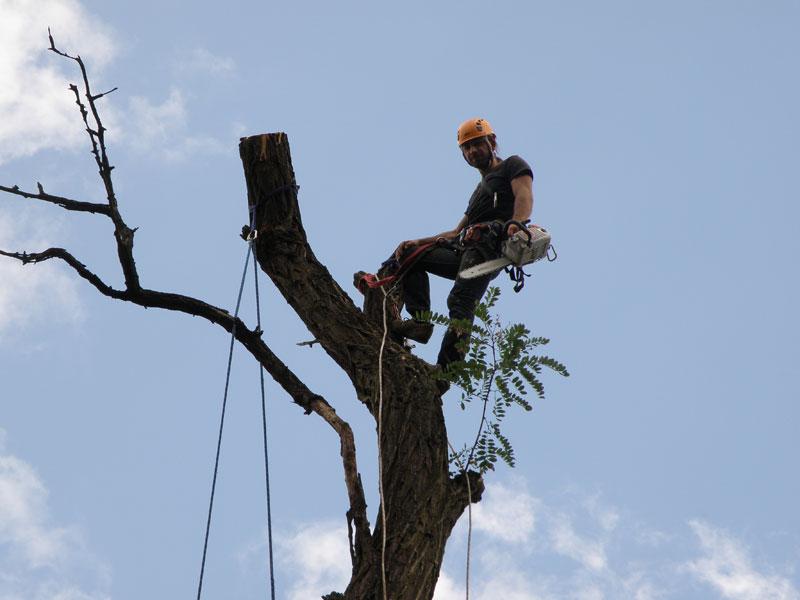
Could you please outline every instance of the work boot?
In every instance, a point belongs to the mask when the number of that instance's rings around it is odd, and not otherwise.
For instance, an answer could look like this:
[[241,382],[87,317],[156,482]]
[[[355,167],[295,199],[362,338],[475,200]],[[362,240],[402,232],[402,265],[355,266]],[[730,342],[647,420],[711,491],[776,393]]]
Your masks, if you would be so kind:
[[392,322],[391,328],[392,332],[397,334],[405,338],[410,339],[422,344],[426,344],[432,335],[433,331],[433,324],[412,319],[406,320],[396,320]]

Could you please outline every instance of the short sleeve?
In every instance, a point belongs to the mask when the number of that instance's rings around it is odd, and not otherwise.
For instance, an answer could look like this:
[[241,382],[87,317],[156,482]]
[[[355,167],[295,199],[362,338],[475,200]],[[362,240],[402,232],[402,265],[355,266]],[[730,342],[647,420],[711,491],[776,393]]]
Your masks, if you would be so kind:
[[533,177],[533,172],[529,164],[522,158],[516,155],[511,155],[505,161],[505,166],[507,179],[510,181],[518,177],[526,175]]

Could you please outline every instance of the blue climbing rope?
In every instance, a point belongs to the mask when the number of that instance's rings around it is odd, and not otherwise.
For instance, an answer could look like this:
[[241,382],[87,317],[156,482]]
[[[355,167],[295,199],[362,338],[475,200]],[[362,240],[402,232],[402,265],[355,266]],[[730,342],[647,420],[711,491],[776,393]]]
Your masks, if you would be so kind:
[[[200,572],[197,593],[197,600],[201,599],[202,588],[205,569],[216,486],[219,468],[219,463],[228,395],[237,322],[250,259],[251,255],[255,255],[254,246],[258,231],[253,227],[255,210],[251,210],[251,225],[247,238],[248,246],[241,280],[238,291],[231,334],[219,429],[212,481]],[[275,600],[275,585],[273,555],[273,546],[269,465],[265,385],[263,365],[259,365],[265,477],[268,544],[268,559],[271,600]],[[263,332],[261,325],[260,294],[259,289],[257,260],[253,259],[255,291],[255,298],[257,321],[257,332],[260,336]]]
[[250,257],[253,248],[248,244],[247,254],[237,297],[232,328],[228,359],[218,437],[209,504],[199,579],[197,593],[197,600],[200,600],[201,596],[210,530],[218,471],[228,394],[237,321]]
[[[271,514],[271,505],[267,425],[265,392],[264,371],[263,365],[259,364],[260,386],[261,397],[263,441],[265,476],[268,543],[269,573],[271,596],[271,600],[275,600],[275,586],[273,560],[273,544]],[[263,333],[261,322],[260,300],[258,276],[258,267],[257,262],[254,258],[253,264],[254,274],[257,327],[259,334]],[[255,241],[255,236],[249,242],[251,249]]]

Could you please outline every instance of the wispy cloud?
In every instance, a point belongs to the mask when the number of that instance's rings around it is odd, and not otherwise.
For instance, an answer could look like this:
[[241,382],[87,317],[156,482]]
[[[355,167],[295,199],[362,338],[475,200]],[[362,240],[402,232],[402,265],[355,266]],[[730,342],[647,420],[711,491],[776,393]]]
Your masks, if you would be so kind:
[[169,137],[170,133],[178,129],[185,127],[187,115],[184,96],[182,92],[173,87],[166,98],[161,104],[155,104],[145,97],[133,97],[130,101],[130,111],[135,127],[136,134],[132,139],[133,144],[142,148],[148,148],[156,144],[166,144],[171,141]]
[[587,536],[582,536],[577,533],[570,518],[564,514],[558,514],[553,520],[551,530],[552,549],[557,553],[577,561],[585,568],[597,572],[603,571],[607,565],[607,560],[604,539],[593,539]]
[[[0,446],[0,598],[40,600],[100,600],[108,597],[105,591],[109,584],[108,571],[87,550],[78,533],[73,529],[52,525],[48,512],[48,490],[31,465],[8,452],[4,446]],[[5,434],[0,428],[0,438],[5,439]]]
[[[64,266],[55,261],[23,266],[19,261],[5,257],[0,258],[0,339],[7,333],[20,330],[39,321],[77,323],[84,319],[84,310],[78,294],[78,281]],[[61,221],[54,219],[32,219],[28,211],[15,211],[13,221],[10,213],[0,212],[0,248],[10,251],[40,251],[50,247],[62,231]]]
[[499,483],[491,486],[483,501],[473,506],[474,526],[475,530],[507,542],[526,542],[534,532],[538,500],[520,488],[515,489]]
[[175,61],[175,68],[181,72],[208,74],[218,76],[232,75],[236,69],[236,63],[232,58],[217,55],[205,48],[201,47],[197,47],[181,54]]
[[0,520],[0,544],[14,546],[27,564],[32,568],[54,565],[65,548],[64,538],[66,533],[63,529],[46,527],[43,522],[47,497],[47,492],[42,483],[28,464],[13,456],[3,454],[0,458],[0,506],[4,507]]
[[57,43],[61,49],[85,56],[94,72],[113,58],[116,50],[108,26],[92,15],[76,0],[0,0],[0,79],[3,83],[0,92],[0,164],[15,158],[29,156],[45,148],[63,149],[74,148],[83,143],[85,134],[74,102],[66,88],[66,82],[76,80],[75,66],[48,51],[47,27],[51,27]]
[[319,597],[332,591],[343,591],[349,580],[351,569],[346,528],[341,523],[331,522],[321,522],[305,525],[280,540],[281,558],[284,568],[291,569],[293,583],[288,595],[289,600],[306,600]]
[[[470,599],[479,600],[677,600],[689,598],[744,600],[800,600],[796,587],[787,576],[775,574],[768,566],[757,571],[741,541],[705,522],[692,521],[668,535],[655,531],[645,536],[647,528],[621,510],[604,502],[601,495],[576,492],[551,497],[547,500],[531,495],[523,478],[501,483],[488,482],[482,502],[475,506],[471,566]],[[308,523],[278,538],[284,579],[293,582],[287,597],[291,600],[307,600],[335,590],[342,592],[350,576],[350,563],[345,526],[332,522]],[[465,597],[466,521],[464,517],[451,537],[433,600],[459,600]],[[708,587],[697,595],[699,584]]]
[[772,573],[766,574],[755,570],[746,547],[727,532],[702,521],[692,520],[690,525],[698,539],[703,553],[701,557],[687,563],[686,567],[690,573],[716,590],[723,598],[735,600],[800,600],[800,592],[788,578]]
[[130,132],[122,138],[136,150],[142,153],[150,153],[172,161],[180,161],[198,154],[216,154],[231,151],[227,144],[211,136],[189,133],[187,103],[185,95],[180,89],[173,87],[164,102],[156,103],[147,98],[139,96],[131,98],[127,114],[123,116],[125,123],[125,131]]
[[[92,14],[77,0],[0,0],[0,79],[3,83],[0,90],[0,164],[19,158],[27,157],[45,149],[60,150],[74,149],[87,145],[86,132],[66,83],[78,80],[75,64],[48,52],[47,30],[49,26],[60,49],[85,58],[95,90],[113,87],[102,83],[102,68],[115,58],[117,50],[110,27]],[[175,86],[161,102],[140,95],[131,97],[125,109],[104,100],[102,114],[105,125],[112,131],[116,142],[170,161],[180,161],[198,154],[214,154],[231,151],[231,146],[209,135],[189,130],[186,93]],[[195,48],[178,61],[178,69],[218,76],[235,72],[235,64],[232,59],[215,55],[205,48]]]
[[[488,483],[475,520],[473,541],[471,598],[488,600],[500,597],[524,600],[560,600],[566,598],[579,600],[678,600],[696,596],[698,581],[711,587],[700,597],[736,600],[800,600],[797,588],[787,576],[766,565],[756,570],[744,545],[733,536],[705,522],[691,521],[681,528],[668,534],[647,527],[604,501],[601,495],[576,492],[544,499],[532,496],[522,479],[505,484]],[[446,564],[435,595],[435,600],[453,600],[464,597],[463,565],[466,533],[463,518],[449,542]],[[508,535],[507,523],[521,523],[520,535]],[[694,548],[700,552],[699,558],[689,559]]]

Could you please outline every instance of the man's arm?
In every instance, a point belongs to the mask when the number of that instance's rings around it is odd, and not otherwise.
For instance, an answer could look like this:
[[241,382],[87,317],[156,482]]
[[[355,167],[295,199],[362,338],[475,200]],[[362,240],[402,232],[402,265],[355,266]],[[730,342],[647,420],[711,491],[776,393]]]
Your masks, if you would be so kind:
[[[512,219],[517,221],[522,222],[530,218],[532,212],[533,204],[532,177],[529,175],[522,175],[512,180],[511,185],[514,198],[514,210]],[[511,224],[508,229],[508,235],[512,235],[519,230],[518,226]]]
[[395,251],[394,256],[399,259],[402,254],[407,250],[414,247],[435,241],[439,239],[449,240],[453,239],[459,235],[461,231],[465,228],[468,222],[468,218],[466,214],[464,214],[454,229],[443,232],[436,235],[426,237],[412,240],[407,240],[400,243]]

